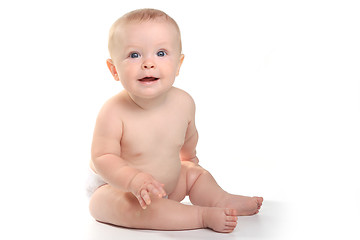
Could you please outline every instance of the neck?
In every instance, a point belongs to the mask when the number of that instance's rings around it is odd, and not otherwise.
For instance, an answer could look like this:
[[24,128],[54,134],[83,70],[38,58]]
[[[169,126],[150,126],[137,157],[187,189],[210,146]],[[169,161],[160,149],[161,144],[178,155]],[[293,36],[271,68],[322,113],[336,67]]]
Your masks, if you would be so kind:
[[152,110],[161,106],[165,103],[167,98],[167,94],[163,94],[154,98],[148,99],[144,98],[140,98],[136,96],[134,96],[129,93],[128,94],[130,100],[140,108],[144,110]]

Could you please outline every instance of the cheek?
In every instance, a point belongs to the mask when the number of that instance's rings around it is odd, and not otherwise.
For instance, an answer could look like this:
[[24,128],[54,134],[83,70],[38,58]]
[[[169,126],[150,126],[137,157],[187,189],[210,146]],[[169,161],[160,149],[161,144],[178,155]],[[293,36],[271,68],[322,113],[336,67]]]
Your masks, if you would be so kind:
[[176,75],[176,73],[178,69],[178,65],[175,61],[165,60],[162,64],[162,68],[164,72],[165,72],[169,75]]
[[121,75],[124,79],[125,80],[131,78],[133,78],[136,74],[136,66],[135,66],[132,64],[127,64],[123,66],[120,69]]

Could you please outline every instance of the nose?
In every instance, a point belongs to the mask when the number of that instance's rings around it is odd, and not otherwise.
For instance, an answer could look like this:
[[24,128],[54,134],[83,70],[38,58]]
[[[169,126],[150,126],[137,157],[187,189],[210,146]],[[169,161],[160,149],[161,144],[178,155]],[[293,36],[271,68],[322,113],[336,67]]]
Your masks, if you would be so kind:
[[142,65],[142,69],[144,70],[155,69],[155,63],[149,59],[147,60],[145,60]]

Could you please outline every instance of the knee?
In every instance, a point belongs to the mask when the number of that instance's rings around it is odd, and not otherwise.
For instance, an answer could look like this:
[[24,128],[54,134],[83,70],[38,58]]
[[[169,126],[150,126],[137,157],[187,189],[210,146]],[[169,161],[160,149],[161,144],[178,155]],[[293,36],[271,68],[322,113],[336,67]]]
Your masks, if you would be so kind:
[[187,181],[188,187],[189,185],[188,189],[190,189],[194,184],[199,177],[203,175],[207,175],[210,174],[209,172],[200,166],[193,163],[192,164],[188,166],[186,174]]
[[208,171],[203,168],[199,165],[192,162],[186,162],[185,165],[187,176],[193,176],[197,177],[199,175],[206,173],[208,173]]
[[200,174],[208,171],[206,170],[199,165],[189,161],[184,161],[182,162],[182,166],[183,170],[187,173],[185,174],[191,174],[193,175]]
[[89,208],[90,214],[94,219],[98,221],[102,221],[104,220],[102,208],[102,199],[100,193],[99,195],[99,190],[96,190],[92,195],[89,201]]
[[93,195],[90,200],[89,207],[90,213],[94,219],[100,222],[108,223],[120,226],[128,227],[132,227],[134,218],[134,214],[137,211],[141,211],[141,208],[135,197],[130,193],[126,193],[114,195],[109,193],[106,189],[98,189]]
[[135,196],[131,193],[129,192],[127,192],[115,199],[115,204],[117,212],[130,212],[137,208],[137,207],[141,208],[139,203]]
[[138,219],[143,211],[137,199],[130,193],[129,193],[124,196],[124,199],[119,199],[116,205],[116,209],[114,209],[116,213],[117,217],[115,218],[121,220],[121,224],[117,224],[126,227],[138,227],[137,225]]

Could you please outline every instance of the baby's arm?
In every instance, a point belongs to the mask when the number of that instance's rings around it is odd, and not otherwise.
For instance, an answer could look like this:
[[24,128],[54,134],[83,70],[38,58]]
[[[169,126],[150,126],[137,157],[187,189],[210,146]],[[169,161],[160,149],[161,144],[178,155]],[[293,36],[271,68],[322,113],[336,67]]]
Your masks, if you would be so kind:
[[196,148],[198,140],[198,133],[195,124],[195,104],[193,100],[190,96],[187,96],[187,101],[183,101],[188,105],[190,119],[188,125],[187,132],[186,130],[185,140],[183,145],[180,151],[180,159],[183,161],[190,161],[196,163],[197,165],[199,161],[196,155]]
[[93,139],[92,148],[92,160],[98,174],[107,182],[111,185],[124,191],[133,193],[137,198],[142,208],[144,208],[151,203],[150,196],[150,192],[156,196],[162,197],[166,195],[162,184],[156,181],[151,175],[129,166],[125,160],[121,158],[121,148],[120,144],[123,130],[123,125],[119,117],[119,113],[113,108],[111,103],[107,103],[100,112],[96,122]]

